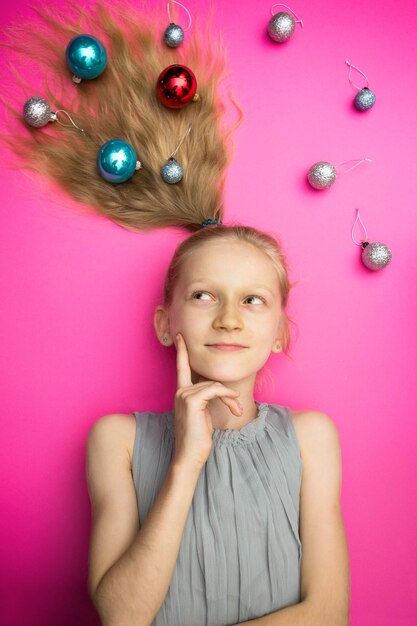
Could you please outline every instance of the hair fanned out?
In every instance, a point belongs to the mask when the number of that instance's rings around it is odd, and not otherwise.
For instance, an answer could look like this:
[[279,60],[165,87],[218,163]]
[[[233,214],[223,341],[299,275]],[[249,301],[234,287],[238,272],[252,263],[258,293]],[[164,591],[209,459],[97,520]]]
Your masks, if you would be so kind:
[[[223,219],[223,192],[226,170],[233,154],[232,135],[242,121],[243,113],[230,91],[219,94],[226,75],[226,52],[221,36],[213,26],[213,8],[210,4],[204,28],[200,27],[197,15],[183,45],[172,50],[163,41],[163,34],[168,22],[166,14],[142,1],[140,9],[130,5],[130,0],[99,0],[89,13],[70,0],[64,9],[34,9],[40,22],[12,25],[6,29],[10,42],[0,41],[1,46],[37,62],[42,74],[43,94],[27,80],[33,74],[26,69],[24,80],[20,77],[14,60],[7,72],[17,78],[14,84],[9,75],[3,84],[17,86],[17,105],[13,106],[0,97],[17,122],[19,131],[0,134],[1,138],[18,158],[18,163],[54,182],[76,200],[94,209],[124,228],[140,231],[169,226],[181,227],[192,232],[178,247],[169,266],[164,288],[164,304],[169,307],[184,261],[194,250],[210,241],[243,242],[262,250],[270,259],[276,269],[281,297],[282,313],[280,322],[282,350],[289,356],[291,319],[286,311],[290,289],[296,284],[289,281],[287,261],[278,237],[249,226],[231,223],[200,228],[201,221],[210,218]],[[77,34],[91,34],[103,43],[108,55],[108,63],[103,73],[95,79],[74,83],[65,59],[66,45]],[[112,184],[101,177],[96,166],[97,153],[102,145],[113,138],[123,139],[133,146],[142,168],[123,184]],[[196,76],[199,101],[190,103],[180,109],[166,108],[156,96],[156,84],[162,70],[175,63],[186,65]],[[52,111],[63,109],[71,115],[78,127],[85,130],[86,136],[72,126],[50,123],[40,129],[27,126],[22,113],[24,101],[35,95],[43,97],[50,104]],[[178,184],[168,184],[161,178],[161,168],[181,140],[191,123],[191,131],[179,149],[178,158],[185,176]],[[233,104],[238,114],[235,122],[228,128],[223,126],[228,101]]]
[[[163,43],[163,31],[168,24],[167,14],[143,2],[140,8],[120,0],[108,4],[101,0],[88,12],[70,0],[65,9],[34,9],[39,20],[10,26],[4,32],[10,37],[0,45],[16,54],[35,59],[44,77],[42,93],[29,82],[30,72],[25,72],[25,79],[19,77],[15,58],[7,70],[20,81],[18,101],[13,104],[1,98],[6,107],[21,124],[21,133],[2,133],[1,138],[16,155],[20,165],[49,178],[78,201],[91,207],[123,227],[136,231],[175,225],[194,231],[203,219],[223,216],[222,196],[226,170],[233,153],[231,136],[242,120],[243,113],[229,90],[227,97],[220,96],[220,86],[226,77],[226,50],[220,34],[214,31],[212,5],[202,29],[197,16],[182,45],[174,49]],[[71,38],[82,33],[91,34],[103,43],[108,55],[107,67],[99,77],[74,84],[65,60],[65,49]],[[124,139],[134,147],[142,168],[123,184],[112,184],[101,177],[95,164],[100,147],[112,138]],[[190,103],[180,109],[166,108],[156,96],[157,79],[164,68],[175,63],[186,65],[196,76],[199,101]],[[41,129],[29,127],[23,119],[23,103],[34,94],[43,97],[50,105],[52,110],[65,109],[77,125],[85,130],[85,135],[70,125],[51,123]],[[167,184],[161,177],[161,169],[191,123],[191,131],[181,145],[177,158],[184,170],[184,179],[177,184]],[[236,120],[228,129],[223,126],[227,102],[232,102],[238,114]]]

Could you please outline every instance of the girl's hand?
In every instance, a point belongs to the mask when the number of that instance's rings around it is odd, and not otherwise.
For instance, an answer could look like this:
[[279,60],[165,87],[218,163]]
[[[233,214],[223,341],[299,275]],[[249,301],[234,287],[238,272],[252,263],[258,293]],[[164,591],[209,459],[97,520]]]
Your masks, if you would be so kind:
[[177,390],[175,396],[175,449],[173,461],[194,464],[201,468],[205,463],[210,453],[212,446],[212,436],[213,430],[212,417],[208,408],[209,400],[216,397],[220,398],[233,414],[239,416],[243,413],[240,404],[236,398],[241,393],[215,381],[204,381],[193,385],[192,380],[188,352],[183,336],[178,332],[177,337]]

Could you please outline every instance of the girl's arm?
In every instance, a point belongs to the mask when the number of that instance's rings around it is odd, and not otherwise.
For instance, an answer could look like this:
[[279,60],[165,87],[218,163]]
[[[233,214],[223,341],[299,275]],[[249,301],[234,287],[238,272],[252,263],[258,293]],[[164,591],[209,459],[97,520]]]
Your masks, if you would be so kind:
[[126,422],[128,415],[108,415],[97,421],[90,430],[87,442],[87,479],[93,515],[90,545],[89,570],[89,595],[102,621],[102,626],[149,626],[162,605],[170,585],[186,521],[202,466],[183,462],[172,462],[164,483],[142,527],[139,526],[136,495],[132,478],[130,458],[126,446]]

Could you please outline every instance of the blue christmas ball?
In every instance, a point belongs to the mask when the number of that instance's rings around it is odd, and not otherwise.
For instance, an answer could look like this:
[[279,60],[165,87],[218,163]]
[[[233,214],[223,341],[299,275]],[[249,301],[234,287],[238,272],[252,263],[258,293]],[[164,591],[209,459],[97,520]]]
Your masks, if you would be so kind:
[[66,60],[68,66],[75,76],[84,79],[93,79],[100,75],[105,69],[107,62],[107,54],[103,45],[99,40],[92,36],[87,34],[82,34],[73,38],[69,43],[66,50]]
[[136,169],[140,169],[141,165],[137,158],[134,148],[126,141],[119,139],[112,139],[104,144],[100,149],[97,158],[97,166],[101,176],[109,182],[114,183],[121,183],[126,181],[132,176]]
[[374,93],[367,87],[362,88],[356,95],[354,101],[354,105],[357,110],[364,111],[370,109],[375,103],[376,98]]

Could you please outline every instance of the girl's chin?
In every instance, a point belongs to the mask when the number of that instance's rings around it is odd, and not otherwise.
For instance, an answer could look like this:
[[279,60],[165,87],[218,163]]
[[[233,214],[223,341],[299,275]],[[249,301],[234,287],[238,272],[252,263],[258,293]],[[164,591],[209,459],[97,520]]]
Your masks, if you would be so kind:
[[202,374],[192,373],[192,380],[193,384],[201,382],[211,381],[232,382],[237,382],[241,380],[247,376],[240,376],[235,367],[222,368],[216,367],[211,374],[207,371],[204,375]]

